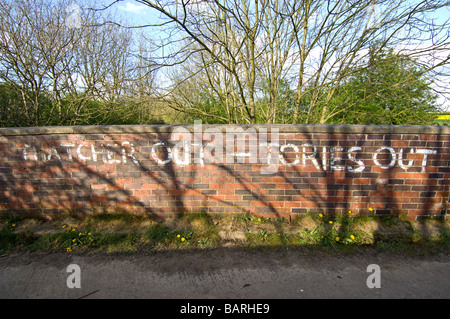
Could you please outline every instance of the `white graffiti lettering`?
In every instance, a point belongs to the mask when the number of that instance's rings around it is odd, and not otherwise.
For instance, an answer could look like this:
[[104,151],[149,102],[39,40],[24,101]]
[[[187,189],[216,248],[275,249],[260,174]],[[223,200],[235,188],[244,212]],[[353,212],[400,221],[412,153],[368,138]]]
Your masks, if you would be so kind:
[[348,158],[349,160],[358,164],[358,166],[357,168],[353,168],[355,167],[349,165],[347,168],[349,172],[355,172],[355,173],[364,171],[365,167],[365,165],[363,161],[361,160],[357,160],[352,154],[357,151],[361,151],[362,149],[361,147],[357,146],[353,147],[350,147],[347,153],[348,153]]
[[[203,135],[207,142],[196,139],[192,143],[191,134],[187,131],[178,131],[172,138],[171,142],[161,141],[154,143],[148,155],[141,150],[137,151],[134,145],[128,140],[120,144],[65,143],[45,148],[39,148],[26,144],[22,148],[22,156],[25,161],[57,161],[61,162],[84,161],[102,162],[106,164],[126,164],[130,162],[143,169],[140,160],[145,159],[151,159],[158,165],[165,165],[171,162],[180,167],[186,166],[192,163],[197,164],[223,163],[225,158],[225,163],[256,163],[261,164],[261,174],[276,174],[280,164],[288,167],[292,167],[312,165],[317,171],[327,171],[332,172],[347,171],[351,173],[359,173],[365,171],[367,166],[373,165],[384,170],[389,170],[397,165],[405,171],[415,166],[420,168],[421,172],[426,172],[429,156],[437,154],[437,150],[420,148],[398,149],[384,145],[371,154],[371,163],[367,156],[363,159],[364,149],[360,146],[353,146],[348,148],[332,146],[319,149],[310,142],[298,144],[288,143],[280,146],[278,136],[272,136],[272,141],[268,142],[266,134],[260,134],[259,144],[252,140],[248,142],[248,149],[242,146],[235,148],[235,136],[230,135],[232,140],[232,147],[225,145],[221,139],[221,132],[212,128]],[[253,131],[241,131],[233,131],[233,135],[252,135]],[[418,153],[423,157],[417,157]]]
[[[373,162],[379,167],[383,169],[387,169],[391,168],[395,165],[396,159],[396,155],[395,150],[391,147],[382,147],[376,151],[373,155]],[[377,157],[383,150],[387,150],[390,152],[391,156],[391,160],[389,164],[385,165],[380,164]]]

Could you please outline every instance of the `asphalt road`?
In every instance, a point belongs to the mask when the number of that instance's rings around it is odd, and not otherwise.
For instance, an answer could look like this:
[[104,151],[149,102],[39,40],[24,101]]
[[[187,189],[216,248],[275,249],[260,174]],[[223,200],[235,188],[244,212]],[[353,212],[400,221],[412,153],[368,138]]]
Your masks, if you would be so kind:
[[[88,254],[80,255],[65,253],[40,254],[36,253],[13,254],[0,257],[0,299],[41,299],[45,298],[80,299],[114,299],[118,298],[147,299],[242,299],[299,299],[356,298],[360,299],[427,298],[450,298],[450,253],[428,256],[415,256],[371,251],[351,254],[333,254],[326,252],[314,252],[294,249],[286,250],[264,250],[256,251],[234,248],[220,248],[211,250],[180,251],[118,255],[104,254]],[[379,269],[368,269],[369,265],[377,265]],[[372,285],[379,284],[379,288],[367,286]]]

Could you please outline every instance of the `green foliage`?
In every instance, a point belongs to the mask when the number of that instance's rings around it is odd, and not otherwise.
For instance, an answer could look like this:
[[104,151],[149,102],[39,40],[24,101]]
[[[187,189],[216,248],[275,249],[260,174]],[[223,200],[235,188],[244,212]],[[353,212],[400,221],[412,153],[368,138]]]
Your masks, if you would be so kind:
[[145,234],[144,237],[149,240],[151,245],[155,245],[158,243],[162,242],[169,236],[170,232],[168,228],[157,224],[150,227]]
[[18,247],[29,246],[33,244],[37,240],[38,236],[30,232],[26,232],[19,234],[15,232],[22,218],[17,216],[13,216],[8,218],[0,230],[0,254],[7,253],[12,250]]
[[59,241],[65,248],[66,246],[67,251],[72,251],[73,248],[79,246],[84,247],[88,246],[93,245],[95,241],[95,237],[92,232],[87,230],[81,231],[75,228],[64,225],[63,228],[67,230],[60,235]]
[[285,79],[281,79],[277,87],[271,87],[269,79],[264,79],[263,82],[262,93],[262,97],[258,100],[257,104],[256,123],[264,124],[267,123],[287,123],[290,121],[293,111],[295,99],[295,91],[290,87],[290,83]]
[[339,86],[335,94],[336,98],[330,100],[330,108],[335,110],[338,105],[342,112],[337,108],[337,114],[331,118],[331,123],[346,124],[401,125],[408,125],[419,124],[424,125],[432,123],[433,117],[432,112],[437,110],[436,101],[437,96],[432,92],[431,83],[427,79],[423,71],[413,59],[405,55],[395,54],[392,49],[379,52],[375,46],[370,49],[366,63],[362,66],[353,70],[352,75]]
[[28,89],[22,89],[26,93],[22,94],[17,84],[10,82],[2,82],[0,85],[0,127],[17,127],[40,126],[47,122],[47,119],[52,118],[56,115],[51,102],[49,96],[43,92],[34,92]]
[[[40,93],[39,96],[33,96],[34,92],[29,92],[26,97],[21,96],[14,83],[0,83],[0,127],[54,126],[67,125],[120,125],[143,124],[162,124],[166,121],[159,116],[156,116],[149,111],[149,106],[145,103],[133,100],[119,99],[113,102],[97,100],[81,96],[67,96],[61,100],[61,104],[59,106],[51,99],[47,93]],[[30,98],[36,98],[38,103],[28,103]]]
[[[300,103],[298,123],[356,124],[375,125],[396,125],[431,124],[438,109],[436,102],[437,97],[434,93],[423,69],[410,57],[398,54],[392,50],[379,50],[375,44],[371,47],[364,63],[351,69],[348,77],[344,78],[339,85],[325,88],[314,88],[306,86],[302,90],[303,94],[298,103]],[[0,127],[7,127],[77,125],[161,124],[167,121],[161,114],[155,115],[154,106],[142,100],[118,96],[113,102],[80,95],[64,97],[59,105],[52,99],[50,92],[42,92],[38,93],[30,91],[24,96],[13,82],[0,83]],[[205,123],[213,124],[240,123],[241,115],[237,113],[239,108],[233,105],[231,97],[227,100],[217,96],[209,87],[197,88],[198,96],[191,108],[186,108],[183,118],[177,118],[177,122],[191,123],[195,120],[201,120]],[[256,123],[289,123],[292,118],[295,99],[295,93],[287,80],[281,80],[277,88],[270,87],[268,79],[262,81],[262,89],[256,102]],[[157,107],[168,108],[161,104]]]
[[198,97],[197,101],[192,105],[192,109],[195,110],[190,113],[188,108],[185,118],[185,123],[192,123],[196,120],[202,120],[203,123],[210,124],[225,124],[230,121],[224,120],[228,118],[226,110],[230,108],[230,117],[232,118],[234,113],[231,105],[227,105],[227,102],[217,97],[211,92],[206,88],[201,90]]

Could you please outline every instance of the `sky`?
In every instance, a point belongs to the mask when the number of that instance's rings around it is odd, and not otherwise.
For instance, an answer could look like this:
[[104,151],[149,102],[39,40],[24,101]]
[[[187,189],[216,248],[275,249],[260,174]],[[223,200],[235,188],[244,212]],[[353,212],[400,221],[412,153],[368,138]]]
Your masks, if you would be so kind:
[[144,5],[139,3],[129,2],[128,1],[126,2],[118,5],[119,10],[124,11],[122,12],[130,13],[136,15],[143,15],[148,13],[149,9],[148,7]]
[[[157,21],[158,16],[152,9],[145,5],[136,1],[130,0],[122,1],[115,4],[112,8],[120,15],[129,21],[130,25],[138,26],[153,23]],[[101,5],[105,4],[107,5],[114,0],[102,0],[97,2],[97,7],[101,7]]]

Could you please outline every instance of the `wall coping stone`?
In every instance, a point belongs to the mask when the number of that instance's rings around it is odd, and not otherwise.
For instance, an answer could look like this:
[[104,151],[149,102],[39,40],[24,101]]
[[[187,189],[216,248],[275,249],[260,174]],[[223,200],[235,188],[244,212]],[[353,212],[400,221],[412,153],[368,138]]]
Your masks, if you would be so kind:
[[[301,124],[297,125],[287,124],[257,124],[253,125],[229,124],[202,124],[202,129],[213,128],[218,128],[225,132],[227,128],[233,128],[240,127],[245,130],[252,127],[258,130],[265,128],[269,134],[271,128],[277,128],[280,133],[318,133],[363,134],[450,134],[450,127],[446,126],[398,125],[327,125]],[[188,124],[186,125],[105,125],[83,126],[32,127],[16,128],[0,128],[0,136],[15,136],[38,135],[71,134],[131,134],[154,133],[171,133],[176,127],[183,127],[194,133],[194,125]]]

